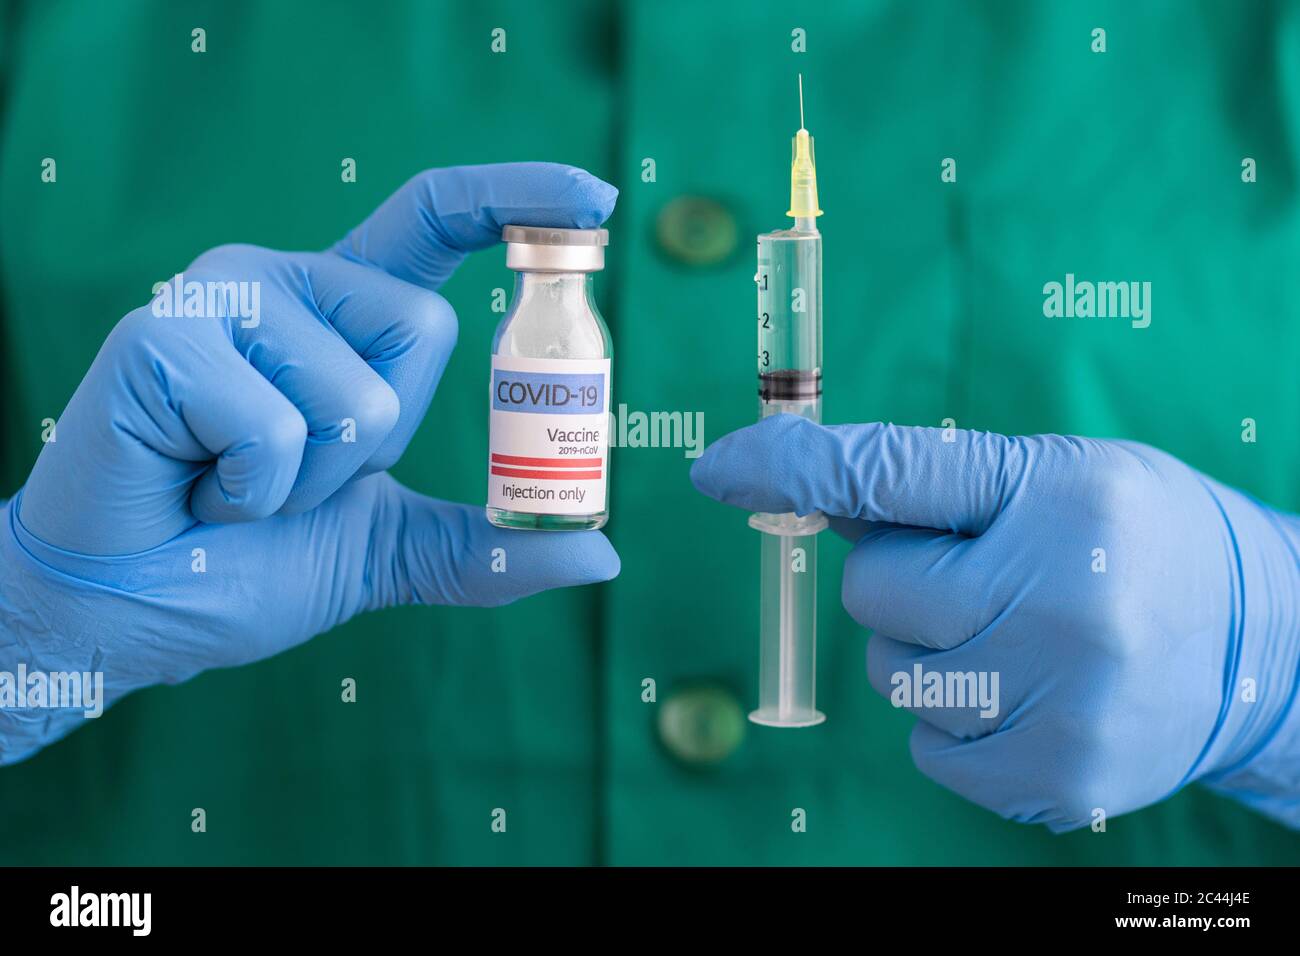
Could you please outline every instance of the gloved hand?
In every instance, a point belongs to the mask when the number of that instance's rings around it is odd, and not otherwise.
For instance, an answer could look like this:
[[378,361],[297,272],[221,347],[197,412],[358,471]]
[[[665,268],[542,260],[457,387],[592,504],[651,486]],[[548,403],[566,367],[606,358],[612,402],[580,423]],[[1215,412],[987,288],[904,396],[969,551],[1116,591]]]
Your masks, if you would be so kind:
[[[1295,700],[1300,667],[1300,524],[1146,445],[1050,435],[1015,437],[940,429],[871,424],[824,427],[784,414],[730,434],[712,445],[692,468],[692,480],[703,493],[753,512],[824,512],[854,545],[843,572],[843,605],[860,624],[874,631],[867,654],[868,679],[877,691],[907,704],[918,717],[910,748],[917,768],[941,784],[1007,818],[1070,829],[1151,804],[1200,778],[1293,826],[1300,826],[1300,715]],[[979,707],[932,707],[908,691],[918,663],[923,673],[998,675],[997,713],[981,717]]]
[[[617,190],[579,169],[530,163],[432,170],[413,178],[328,253],[287,253],[247,246],[222,246],[199,257],[184,273],[184,282],[259,282],[260,306],[218,294],[208,316],[159,317],[150,305],[131,312],[114,329],[59,420],[22,491],[4,507],[0,532],[0,671],[103,672],[107,703],[150,683],[182,681],[207,668],[244,664],[283,651],[368,609],[403,603],[497,606],[544,589],[606,580],[619,573],[618,557],[600,532],[532,533],[496,529],[481,508],[435,500],[405,489],[383,472],[399,458],[423,416],[457,338],[456,316],[435,291],[470,251],[497,244],[504,223],[592,228],[611,213]],[[79,724],[82,710],[15,709],[0,709],[0,764],[19,760]]]

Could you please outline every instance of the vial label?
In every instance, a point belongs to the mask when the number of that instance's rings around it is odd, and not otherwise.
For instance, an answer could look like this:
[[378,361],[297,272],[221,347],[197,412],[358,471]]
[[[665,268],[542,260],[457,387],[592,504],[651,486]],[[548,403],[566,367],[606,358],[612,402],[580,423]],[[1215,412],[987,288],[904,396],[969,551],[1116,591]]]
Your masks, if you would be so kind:
[[610,359],[544,359],[492,356],[488,506],[510,511],[535,514],[576,515],[596,514],[606,510],[608,459],[608,406],[610,379]]

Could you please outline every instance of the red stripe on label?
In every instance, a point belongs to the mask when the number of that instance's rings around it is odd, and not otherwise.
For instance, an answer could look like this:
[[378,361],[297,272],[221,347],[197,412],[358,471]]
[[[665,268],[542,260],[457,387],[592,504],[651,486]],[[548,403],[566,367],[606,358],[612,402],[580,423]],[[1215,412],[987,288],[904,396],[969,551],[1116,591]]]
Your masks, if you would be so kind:
[[517,456],[491,453],[491,461],[502,464],[513,465],[527,465],[566,468],[581,468],[602,467],[603,461],[599,458],[553,458]]
[[587,471],[564,471],[560,470],[550,471],[509,468],[493,466],[490,470],[490,474],[507,477],[526,478],[553,480],[600,479],[602,474],[601,470]]

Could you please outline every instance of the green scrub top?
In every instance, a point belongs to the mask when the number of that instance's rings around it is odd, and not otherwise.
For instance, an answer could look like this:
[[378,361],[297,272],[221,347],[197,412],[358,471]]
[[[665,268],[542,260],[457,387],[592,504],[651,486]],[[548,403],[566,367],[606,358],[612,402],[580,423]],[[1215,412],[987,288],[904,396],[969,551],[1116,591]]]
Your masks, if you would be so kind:
[[[1288,293],[1298,251],[1294,145],[1300,132],[1300,9],[1295,5],[973,2],[656,2],[62,3],[0,1],[0,271],[5,495],[21,486],[39,449],[42,418],[57,418],[111,326],[204,249],[231,241],[313,250],[330,244],[416,171],[434,166],[536,159],[578,164],[622,189],[596,291],[615,340],[614,407],[702,414],[708,441],[755,419],[754,235],[787,225],[789,139],[799,123],[795,76],[803,74],[807,124],[816,137],[825,248],[825,419],[1072,433],[1148,441],[1282,509],[1300,509],[1300,395],[1294,386],[1300,334]],[[1300,862],[1300,836],[1194,786],[1160,805],[1066,836],[1004,821],[923,778],[908,759],[910,717],[870,690],[865,675],[866,638],[838,602],[844,541],[821,536],[818,703],[829,719],[817,729],[781,732],[744,721],[757,696],[757,537],[741,514],[693,492],[686,448],[638,447],[615,450],[608,533],[622,557],[622,576],[606,585],[545,594],[503,609],[403,608],[366,616],[271,660],[137,693],[27,762],[0,770],[0,863],[9,864],[1258,864]],[[486,385],[496,290],[512,286],[501,249],[472,256],[443,290],[460,315],[460,341],[427,419],[394,473],[422,493],[471,502],[485,501]],[[1151,321],[1045,317],[1043,285],[1078,280],[1152,282]],[[57,182],[42,182],[43,159],[56,159]],[[356,703],[341,701],[343,679],[357,681]],[[206,810],[206,833],[192,832],[193,809]],[[1242,442],[1244,418],[1255,419],[1258,441]],[[192,52],[194,28],[206,30],[206,52]],[[1243,182],[1243,159],[1254,159],[1258,181]],[[356,160],[356,183],[340,176],[344,159]]]

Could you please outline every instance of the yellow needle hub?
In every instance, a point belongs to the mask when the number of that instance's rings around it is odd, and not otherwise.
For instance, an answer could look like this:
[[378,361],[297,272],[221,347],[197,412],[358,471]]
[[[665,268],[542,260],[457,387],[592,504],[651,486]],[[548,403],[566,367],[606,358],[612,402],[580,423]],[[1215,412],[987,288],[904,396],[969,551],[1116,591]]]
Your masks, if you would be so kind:
[[822,215],[818,202],[813,136],[804,128],[803,111],[802,78],[800,73],[799,81],[800,117],[801,124],[792,141],[791,200],[787,215],[799,219],[816,217]]

